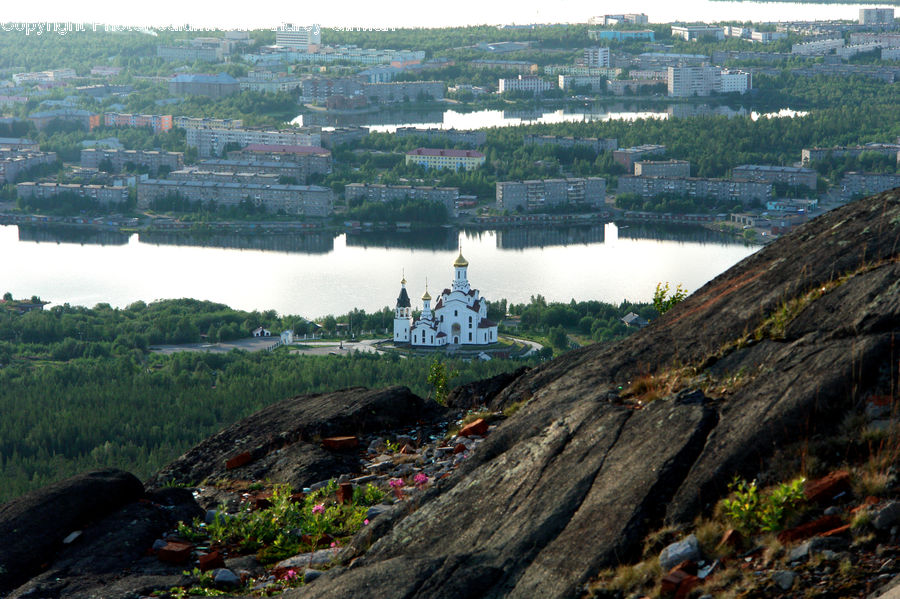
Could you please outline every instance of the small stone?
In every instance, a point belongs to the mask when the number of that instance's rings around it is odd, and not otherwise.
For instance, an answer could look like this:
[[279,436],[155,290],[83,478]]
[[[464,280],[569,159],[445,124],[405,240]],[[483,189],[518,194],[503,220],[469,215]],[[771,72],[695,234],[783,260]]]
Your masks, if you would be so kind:
[[778,570],[772,576],[773,582],[780,588],[785,591],[789,590],[794,584],[796,576],[792,571],[786,570]]
[[67,535],[63,541],[63,544],[70,544],[80,537],[82,535],[82,531],[78,530]]
[[453,454],[456,455],[464,452],[468,449],[467,448],[463,443],[459,443],[454,447],[453,452]]
[[372,482],[377,479],[377,475],[373,475],[369,474],[371,475],[366,475],[351,479],[352,483],[357,486],[366,484]]
[[884,531],[890,530],[893,525],[900,519],[900,502],[894,501],[889,501],[886,505],[875,512],[872,519],[872,524],[877,530]]
[[377,504],[379,505],[372,506],[368,508],[366,516],[367,519],[371,520],[380,515],[391,510],[392,506],[387,505],[383,504]]
[[204,520],[207,525],[215,523],[214,522],[217,514],[217,510],[211,509],[206,511]]
[[167,542],[165,540],[161,539],[156,539],[158,540],[155,540],[152,546],[152,550],[157,551],[162,548],[166,546]]
[[240,577],[230,570],[225,568],[221,568],[213,571],[213,580],[218,585],[233,587],[240,585],[241,581]]
[[809,557],[810,549],[810,543],[806,542],[808,543],[803,543],[792,549],[791,550],[788,555],[788,560],[792,562],[797,561],[803,560]]
[[664,571],[668,571],[676,565],[686,560],[699,561],[702,557],[696,536],[692,534],[682,540],[672,544],[664,548],[659,555],[660,566]]
[[823,512],[825,516],[830,516],[839,515],[841,512],[840,508],[836,506],[831,506],[827,508]]
[[385,449],[385,443],[383,438],[378,437],[373,440],[369,444],[367,449],[367,453],[372,454],[379,453]]
[[303,579],[305,583],[308,583],[314,581],[322,575],[322,571],[311,569],[306,569],[304,573],[304,577]]

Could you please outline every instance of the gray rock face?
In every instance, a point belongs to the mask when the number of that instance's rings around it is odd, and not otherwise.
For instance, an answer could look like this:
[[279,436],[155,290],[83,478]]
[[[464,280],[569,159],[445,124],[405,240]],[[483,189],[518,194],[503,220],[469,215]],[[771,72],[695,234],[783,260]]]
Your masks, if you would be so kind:
[[39,571],[41,564],[50,562],[61,547],[63,539],[74,530],[82,529],[89,522],[102,518],[124,505],[141,497],[144,492],[142,483],[130,473],[109,469],[82,474],[27,494],[0,507],[0,570],[0,594],[13,588]]
[[795,582],[796,576],[792,571],[786,570],[779,570],[773,573],[772,578],[773,581],[781,590],[786,591],[792,588]]
[[[667,521],[686,524],[725,493],[733,475],[751,476],[773,448],[794,440],[797,432],[829,431],[854,404],[853,398],[890,383],[880,373],[891,371],[891,339],[900,325],[900,265],[896,260],[900,239],[900,200],[890,192],[833,211],[758,252],[707,284],[656,322],[620,343],[596,345],[572,351],[517,378],[488,403],[493,411],[517,401],[528,403],[491,433],[471,458],[462,462],[457,473],[420,497],[418,510],[393,515],[393,528],[345,571],[334,570],[301,595],[292,591],[285,597],[344,597],[363,587],[370,594],[444,598],[463,596],[569,598],[601,568],[635,558],[646,531]],[[694,393],[689,379],[673,397],[636,409],[620,404],[618,389],[641,377],[676,371],[687,364],[707,376],[703,396]],[[761,341],[736,342],[795,297],[798,307],[783,329],[763,333]],[[345,563],[360,554],[367,544],[359,543],[357,552],[344,551]],[[806,295],[825,286],[825,294]],[[829,282],[850,274],[836,286]]]
[[661,569],[665,572],[682,562],[687,560],[700,561],[702,556],[697,538],[692,534],[687,537],[675,543],[669,545],[663,549],[659,556],[659,561]]
[[198,445],[160,471],[147,486],[160,486],[167,482],[190,484],[224,477],[228,471],[225,462],[243,452],[249,453],[249,462],[230,471],[245,478],[266,479],[278,483],[290,483],[296,490],[358,469],[358,462],[354,454],[329,452],[321,448],[318,439],[333,436],[350,436],[412,425],[421,420],[430,420],[444,414],[444,410],[433,401],[426,401],[413,394],[404,386],[375,391],[362,388],[346,389],[329,393],[298,396],[272,405],[229,427]]
[[889,530],[900,518],[900,502],[891,501],[877,511],[873,516],[872,523],[875,528],[882,531]]

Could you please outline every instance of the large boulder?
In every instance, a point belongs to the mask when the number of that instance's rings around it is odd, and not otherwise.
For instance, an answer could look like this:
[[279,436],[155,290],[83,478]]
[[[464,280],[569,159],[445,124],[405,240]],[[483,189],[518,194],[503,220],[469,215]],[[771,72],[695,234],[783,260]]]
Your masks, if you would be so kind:
[[295,488],[359,469],[358,457],[353,454],[329,451],[321,448],[321,439],[339,436],[354,436],[410,426],[435,420],[445,415],[445,410],[433,401],[427,401],[415,395],[406,387],[393,387],[381,390],[350,388],[329,393],[301,395],[274,404],[249,416],[199,444],[160,471],[148,485],[155,486],[170,483],[193,484],[220,479],[266,479],[274,483],[289,483]]
[[0,594],[7,592],[37,573],[47,564],[53,561],[57,553],[63,546],[63,540],[72,533],[81,529],[91,522],[102,519],[127,504],[143,497],[144,489],[140,481],[130,473],[113,469],[105,469],[81,474],[29,493],[0,506]]

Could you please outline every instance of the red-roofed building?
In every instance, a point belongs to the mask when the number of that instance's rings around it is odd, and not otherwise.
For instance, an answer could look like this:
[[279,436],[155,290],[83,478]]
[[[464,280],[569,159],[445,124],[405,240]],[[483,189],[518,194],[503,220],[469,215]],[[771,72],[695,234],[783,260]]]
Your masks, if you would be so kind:
[[428,168],[447,168],[455,170],[463,169],[470,170],[477,168],[485,163],[485,157],[483,153],[472,150],[418,148],[406,153],[406,164],[418,164]]

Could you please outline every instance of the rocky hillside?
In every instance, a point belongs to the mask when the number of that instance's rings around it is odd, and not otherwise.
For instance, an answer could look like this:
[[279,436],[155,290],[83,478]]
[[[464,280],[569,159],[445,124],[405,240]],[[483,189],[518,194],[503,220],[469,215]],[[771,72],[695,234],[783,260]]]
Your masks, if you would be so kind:
[[[380,392],[350,390],[327,397],[295,398],[243,421],[194,449],[151,480],[151,493],[162,493],[166,484],[205,485],[199,497],[204,509],[242,490],[237,482],[288,482],[313,492],[314,481],[339,476],[351,486],[421,473],[428,479],[402,509],[384,510],[334,554],[334,566],[309,584],[283,592],[286,598],[366,597],[578,597],[602,569],[641,559],[647,534],[666,525],[688,525],[726,495],[735,474],[749,478],[816,473],[855,457],[848,447],[832,444],[875,397],[892,405],[898,400],[897,333],[900,328],[900,197],[891,191],[832,211],[758,252],[704,286],[649,327],[619,343],[585,347],[528,372],[466,388],[451,398],[463,405],[484,404],[490,412],[515,413],[491,428],[475,448],[471,436],[457,435],[444,447],[441,427],[447,413],[399,389]],[[154,532],[141,537],[145,554],[104,570],[90,571],[94,563],[73,562],[70,553],[95,547],[104,521],[95,511],[69,518],[49,532],[40,559],[15,561],[0,552],[0,596],[86,596],[78,585],[66,588],[65,579],[93,575],[94,594],[125,597],[129,577],[146,582],[130,587],[140,596],[155,576],[169,576],[158,588],[178,584],[179,569],[161,571],[146,538],[170,534],[172,517],[159,519]],[[0,548],[9,547],[20,521],[42,517],[46,496],[38,492],[0,508]],[[407,460],[382,460],[378,434],[402,428]],[[184,508],[184,497],[144,500],[162,515]],[[359,448],[328,446],[328,437],[353,437]],[[62,546],[63,536],[81,529],[83,540]],[[114,505],[108,506],[112,518],[123,518]]]

